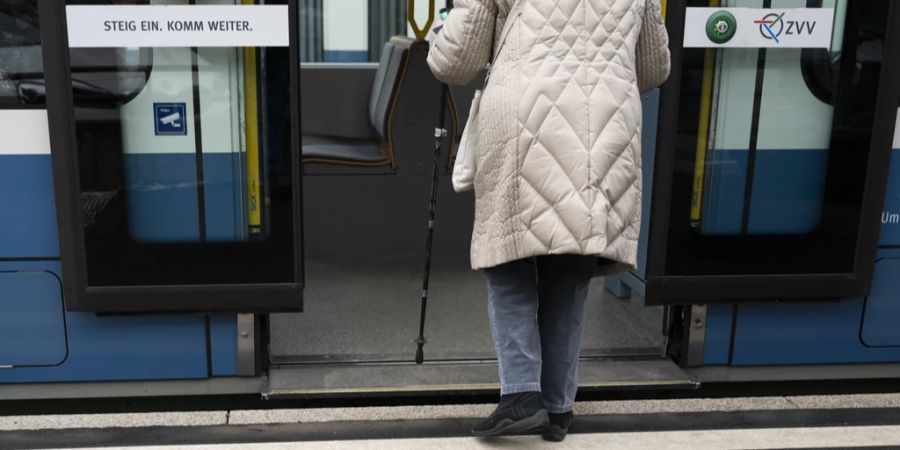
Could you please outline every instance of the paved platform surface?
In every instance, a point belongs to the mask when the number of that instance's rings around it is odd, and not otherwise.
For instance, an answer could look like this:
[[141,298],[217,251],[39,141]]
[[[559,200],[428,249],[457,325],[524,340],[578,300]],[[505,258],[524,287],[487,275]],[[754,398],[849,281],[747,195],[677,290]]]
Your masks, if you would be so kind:
[[[188,427],[222,425],[241,425],[379,421],[400,421],[480,418],[489,414],[495,406],[490,404],[470,405],[438,405],[338,408],[284,409],[142,413],[0,416],[0,431],[104,428],[167,427]],[[575,413],[581,416],[760,411],[885,409],[900,408],[900,394],[859,394],[855,395],[834,395],[683,399],[580,402],[576,404]]]
[[720,430],[573,434],[561,443],[548,443],[535,436],[523,436],[489,439],[455,438],[382,439],[378,440],[328,441],[228,445],[168,446],[129,447],[133,449],[154,450],[184,449],[201,450],[233,450],[242,449],[255,450],[270,449],[274,450],[307,449],[335,450],[340,449],[412,450],[429,449],[527,449],[551,448],[556,449],[694,449],[703,448],[726,449],[813,448],[875,448],[900,446],[900,426],[883,426],[879,427],[837,427],[797,429],[791,428],[758,429],[750,430]]
[[291,449],[381,448],[395,450],[427,448],[558,448],[562,449],[607,448],[900,448],[900,394],[866,394],[862,395],[772,397],[581,402],[576,405],[577,420],[568,439],[562,444],[546,443],[536,436],[521,436],[483,440],[467,437],[474,421],[492,412],[493,405],[433,405],[390,407],[325,408],[142,413],[0,416],[0,449],[79,448]]

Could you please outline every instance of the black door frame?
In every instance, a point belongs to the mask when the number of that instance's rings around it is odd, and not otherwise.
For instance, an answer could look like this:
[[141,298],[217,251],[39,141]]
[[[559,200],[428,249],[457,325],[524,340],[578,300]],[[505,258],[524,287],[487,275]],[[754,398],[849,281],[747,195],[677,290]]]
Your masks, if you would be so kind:
[[675,157],[674,145],[676,141],[683,56],[683,45],[687,0],[669,0],[667,23],[670,36],[671,76],[661,90],[660,111],[661,122],[658,131],[653,185],[646,274],[646,299],[648,304],[691,304],[736,301],[817,300],[867,295],[872,282],[880,232],[880,213],[884,204],[900,89],[900,4],[891,1],[884,49],[867,170],[852,273],[686,276],[666,276],[666,264]]
[[40,19],[47,104],[64,296],[68,310],[107,313],[207,312],[219,311],[248,312],[302,311],[302,293],[304,284],[302,240],[302,193],[300,128],[298,3],[287,1],[289,10],[290,118],[290,139],[294,237],[294,282],[259,284],[98,287],[88,285],[86,252],[80,206],[80,190],[73,94],[64,0],[43,0],[38,3]]

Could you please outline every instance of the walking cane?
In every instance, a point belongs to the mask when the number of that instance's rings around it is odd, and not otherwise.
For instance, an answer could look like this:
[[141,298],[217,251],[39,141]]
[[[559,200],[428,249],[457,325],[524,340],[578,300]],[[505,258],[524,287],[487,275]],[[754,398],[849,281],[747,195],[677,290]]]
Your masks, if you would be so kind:
[[421,307],[419,327],[419,334],[415,341],[418,347],[416,353],[416,363],[421,365],[424,359],[423,346],[427,342],[424,336],[424,331],[429,284],[433,242],[439,175],[440,156],[443,139],[448,131],[444,128],[446,116],[447,97],[449,89],[447,85],[442,83],[441,88],[440,109],[437,126],[434,135],[434,140],[431,193],[428,210],[428,217],[426,237],[426,258],[424,268],[423,284],[421,298]]
[[[438,191],[440,156],[442,144],[447,132],[445,127],[447,100],[449,89],[447,84],[441,82],[441,90],[437,125],[434,130],[434,139],[431,192],[428,210],[428,218],[426,236],[426,258],[424,266],[423,284],[421,296],[421,305],[418,337],[415,340],[417,347],[415,358],[416,364],[422,364],[424,360],[424,345],[427,341],[424,336],[424,332],[432,255],[432,250],[435,221],[435,215]],[[452,0],[448,0],[446,9],[442,10],[442,16],[452,8]],[[432,8],[435,2],[431,1]]]

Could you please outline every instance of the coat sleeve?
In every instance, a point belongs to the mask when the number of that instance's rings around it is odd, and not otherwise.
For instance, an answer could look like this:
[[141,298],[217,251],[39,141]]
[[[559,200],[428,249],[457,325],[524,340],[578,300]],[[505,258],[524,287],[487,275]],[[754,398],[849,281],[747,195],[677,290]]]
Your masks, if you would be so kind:
[[427,61],[430,68],[436,78],[449,84],[466,84],[478,76],[488,63],[492,50],[494,29],[498,10],[493,0],[457,0],[442,28],[432,42]]
[[636,51],[636,61],[637,81],[640,92],[644,93],[661,85],[668,77],[670,70],[670,58],[668,34],[662,17],[660,0],[646,0],[642,22],[642,27],[638,39]]

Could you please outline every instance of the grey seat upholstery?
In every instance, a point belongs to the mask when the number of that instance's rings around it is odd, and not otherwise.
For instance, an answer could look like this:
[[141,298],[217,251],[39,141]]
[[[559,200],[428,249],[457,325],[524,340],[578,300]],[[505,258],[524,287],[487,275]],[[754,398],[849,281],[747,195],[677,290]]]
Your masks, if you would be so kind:
[[393,169],[396,164],[391,133],[391,120],[408,67],[410,49],[417,43],[414,39],[403,36],[396,36],[388,41],[384,46],[375,76],[369,101],[368,114],[370,123],[378,140],[354,139],[337,136],[303,135],[303,159],[305,163],[317,163],[373,166],[388,165]]
[[385,161],[385,156],[379,143],[368,139],[358,139],[329,136],[303,136],[303,157],[306,162],[314,162],[318,160],[353,161],[376,164]]

